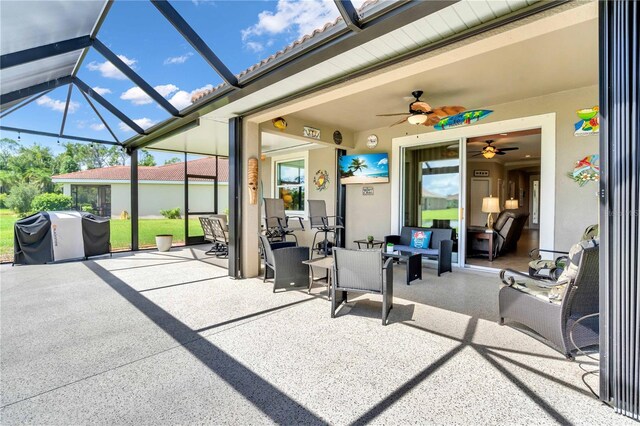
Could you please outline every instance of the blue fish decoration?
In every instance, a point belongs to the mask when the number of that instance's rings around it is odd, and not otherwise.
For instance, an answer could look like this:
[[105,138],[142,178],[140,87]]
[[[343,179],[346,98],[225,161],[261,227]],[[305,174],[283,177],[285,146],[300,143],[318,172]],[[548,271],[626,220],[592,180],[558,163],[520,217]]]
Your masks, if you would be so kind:
[[433,127],[437,130],[445,130],[470,124],[474,123],[480,120],[485,118],[493,112],[492,110],[468,110],[442,119]]

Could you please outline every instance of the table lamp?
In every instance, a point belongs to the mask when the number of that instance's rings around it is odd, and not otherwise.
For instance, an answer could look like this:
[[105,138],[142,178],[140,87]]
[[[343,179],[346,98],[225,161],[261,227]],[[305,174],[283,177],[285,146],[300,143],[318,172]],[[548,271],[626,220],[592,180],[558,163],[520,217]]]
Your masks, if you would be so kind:
[[482,212],[488,213],[487,225],[489,229],[493,229],[493,220],[492,213],[500,213],[499,198],[490,196],[483,198],[482,207]]
[[505,202],[505,209],[519,209],[518,200],[515,200],[512,198]]

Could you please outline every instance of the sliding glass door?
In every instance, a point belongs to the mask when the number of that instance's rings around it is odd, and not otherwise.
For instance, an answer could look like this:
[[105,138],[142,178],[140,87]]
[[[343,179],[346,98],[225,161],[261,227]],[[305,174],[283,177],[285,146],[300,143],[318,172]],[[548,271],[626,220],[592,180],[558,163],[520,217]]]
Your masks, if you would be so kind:
[[460,210],[461,184],[459,147],[460,141],[451,141],[407,148],[404,151],[404,180],[403,184],[404,198],[404,213],[403,226],[417,226],[431,228],[440,228],[455,229],[453,262],[457,262],[458,252],[457,236],[460,230]]

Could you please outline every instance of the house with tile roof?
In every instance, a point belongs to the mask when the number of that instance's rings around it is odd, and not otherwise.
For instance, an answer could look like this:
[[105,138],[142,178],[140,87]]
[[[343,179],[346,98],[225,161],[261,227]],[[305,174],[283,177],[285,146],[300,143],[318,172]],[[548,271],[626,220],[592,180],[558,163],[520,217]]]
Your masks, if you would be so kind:
[[[224,212],[228,205],[228,162],[226,158],[207,157],[194,160],[159,166],[138,166],[139,217],[144,218],[161,218],[161,210],[180,208],[182,215],[186,211],[185,188],[186,180],[184,176],[188,175],[188,197],[189,211],[205,213]],[[119,218],[124,212],[131,213],[131,170],[129,165],[84,170],[52,176],[52,182],[63,185],[63,193],[72,197],[75,210],[90,210],[101,216]]]

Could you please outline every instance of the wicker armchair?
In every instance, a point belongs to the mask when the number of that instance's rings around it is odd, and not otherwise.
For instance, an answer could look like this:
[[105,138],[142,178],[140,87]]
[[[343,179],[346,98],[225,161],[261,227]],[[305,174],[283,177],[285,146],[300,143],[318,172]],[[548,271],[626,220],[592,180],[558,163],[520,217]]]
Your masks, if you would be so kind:
[[[383,258],[380,250],[356,250],[340,248],[334,248],[333,284],[331,288],[331,317],[335,318],[336,309],[346,300],[347,291],[352,292],[381,294],[383,299],[382,308],[382,326],[386,325],[389,313],[393,305],[393,258],[387,258],[383,265]],[[338,296],[340,300],[335,299],[338,291]]]
[[[527,274],[507,269],[500,272],[500,278],[505,286],[499,290],[499,312],[501,325],[508,319],[524,325],[542,337],[556,349],[570,359],[573,357],[572,353],[576,348],[570,341],[569,334],[571,330],[575,345],[581,348],[599,344],[599,325],[597,316],[591,315],[599,312],[599,246],[583,248],[579,256],[579,261],[575,262],[570,253],[570,261],[577,270],[575,278],[568,281],[562,289],[563,293],[561,300],[554,300],[554,291],[559,289],[558,282],[550,280],[532,278]],[[581,319],[580,323],[574,324]]]
[[309,260],[309,247],[299,247],[293,242],[282,242],[270,243],[266,235],[259,235],[264,257],[265,268],[264,273],[264,283],[268,279],[273,278],[274,282],[273,291],[275,293],[277,289],[288,289],[292,287],[299,288],[309,286],[309,266],[301,262]]

